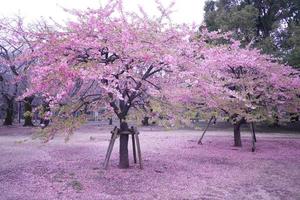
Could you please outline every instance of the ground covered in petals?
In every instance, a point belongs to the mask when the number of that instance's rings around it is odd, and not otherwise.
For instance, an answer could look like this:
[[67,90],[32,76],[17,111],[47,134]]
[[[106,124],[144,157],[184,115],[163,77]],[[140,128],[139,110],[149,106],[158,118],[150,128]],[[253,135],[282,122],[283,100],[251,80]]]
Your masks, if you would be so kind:
[[141,170],[133,162],[130,154],[131,167],[127,169],[118,169],[118,143],[115,144],[108,170],[103,170],[102,166],[110,137],[109,131],[112,127],[98,125],[93,122],[79,129],[69,142],[65,143],[62,137],[57,137],[52,141],[45,144],[37,140],[31,140],[31,134],[35,129],[19,127],[0,128],[0,200],[25,200],[80,199],[88,200],[113,199],[133,200],[138,199],[252,199],[300,199],[300,134],[286,134],[257,133],[257,152],[251,153],[250,133],[246,129],[243,133],[243,148],[233,147],[232,131],[228,129],[208,131],[203,141],[203,145],[197,145],[197,140],[202,132],[195,130],[177,130],[167,131],[156,128],[142,128],[140,138],[145,170]]

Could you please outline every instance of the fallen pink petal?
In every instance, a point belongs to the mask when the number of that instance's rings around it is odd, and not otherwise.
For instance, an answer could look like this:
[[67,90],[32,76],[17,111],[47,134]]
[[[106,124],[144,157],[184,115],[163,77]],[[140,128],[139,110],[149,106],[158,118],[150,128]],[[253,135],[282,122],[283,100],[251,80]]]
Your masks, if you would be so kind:
[[233,147],[231,129],[209,131],[203,141],[203,145],[198,145],[197,141],[201,131],[189,130],[165,131],[160,129],[152,130],[145,128],[141,132],[141,145],[144,164],[144,169],[140,171],[138,164],[134,164],[130,153],[130,169],[118,169],[118,143],[113,151],[108,170],[103,170],[103,163],[109,140],[108,132],[112,128],[107,126],[103,129],[94,123],[81,127],[67,144],[61,137],[43,145],[38,139],[32,141],[30,135],[31,129],[24,130],[20,127],[10,128],[6,133],[1,128],[0,157],[1,168],[0,181],[1,199],[124,199],[287,199],[298,199],[299,195],[300,136],[295,134],[280,134],[260,133],[257,137],[257,152],[251,153],[250,131],[243,132],[243,140],[244,146],[241,148]]

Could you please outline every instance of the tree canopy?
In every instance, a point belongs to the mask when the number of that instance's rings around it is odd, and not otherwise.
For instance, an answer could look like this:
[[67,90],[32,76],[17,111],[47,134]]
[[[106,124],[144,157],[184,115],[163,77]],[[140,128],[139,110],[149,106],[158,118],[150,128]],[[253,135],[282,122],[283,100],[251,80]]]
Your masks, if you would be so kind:
[[272,54],[281,57],[292,66],[296,67],[300,67],[299,53],[299,42],[290,42],[293,41],[299,41],[299,37],[298,35],[300,23],[300,2],[297,0],[275,0],[271,1],[267,0],[248,0],[230,1],[226,0],[212,1],[206,1],[205,10],[205,23],[210,31],[221,29],[224,31],[232,31],[235,33],[235,37],[240,40],[245,44],[249,44],[251,42],[265,53]]

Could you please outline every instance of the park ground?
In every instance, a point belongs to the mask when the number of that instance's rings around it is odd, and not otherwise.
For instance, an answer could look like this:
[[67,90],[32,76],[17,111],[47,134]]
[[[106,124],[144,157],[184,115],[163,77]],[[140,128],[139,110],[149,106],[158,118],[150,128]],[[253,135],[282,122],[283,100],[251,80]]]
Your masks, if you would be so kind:
[[[26,128],[15,126],[0,129],[0,200],[46,200],[67,199],[97,200],[108,199],[117,200],[170,199],[179,200],[214,199],[240,199],[280,199],[295,200],[300,199],[300,134],[296,132],[285,132],[277,131],[257,133],[257,152],[251,152],[250,132],[245,128],[242,133],[243,148],[233,147],[232,129],[228,128],[214,128],[207,132],[202,145],[197,145],[197,140],[201,134],[201,130],[171,130],[167,131],[156,127],[140,129],[140,136],[144,169],[140,170],[137,164],[133,163],[130,153],[131,168],[127,169],[118,169],[118,141],[115,145],[108,170],[104,170],[102,166],[110,137],[110,131],[113,127],[100,125],[95,122],[85,125],[76,132],[66,144],[62,135],[45,144],[38,139],[32,140],[32,134],[37,128]],[[129,152],[131,153],[131,146],[129,142]]]

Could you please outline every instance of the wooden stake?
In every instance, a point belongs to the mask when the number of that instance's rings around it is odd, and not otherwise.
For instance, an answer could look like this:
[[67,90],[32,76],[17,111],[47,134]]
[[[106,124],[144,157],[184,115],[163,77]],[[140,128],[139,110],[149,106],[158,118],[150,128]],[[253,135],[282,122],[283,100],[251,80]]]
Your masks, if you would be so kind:
[[143,169],[143,165],[140,146],[139,136],[138,138],[139,133],[135,128],[134,130],[134,134],[136,142],[137,148],[138,157],[139,161],[140,169]]
[[254,124],[255,123],[251,122],[250,127],[251,127],[252,139],[252,152],[254,152],[256,148],[255,144],[256,140],[255,132],[254,128]]
[[198,144],[202,144],[202,140],[204,136],[212,121],[212,120],[216,117],[212,116],[209,121],[201,137],[198,142]]
[[104,163],[103,167],[104,165],[104,168],[107,161],[109,153],[110,148],[111,148],[113,138],[113,134],[112,132],[111,138],[109,142],[109,144],[106,154]]
[[254,141],[257,142],[255,130],[254,122],[252,122],[252,125],[254,137]]
[[135,140],[135,135],[134,137],[135,133],[134,131],[132,134],[132,145],[133,153],[134,163],[137,163],[136,157],[136,153]]
[[104,164],[104,169],[107,169],[109,160],[112,152],[115,141],[117,139],[118,135],[118,128],[115,127],[113,131],[111,132],[112,134],[111,138],[107,152]]

